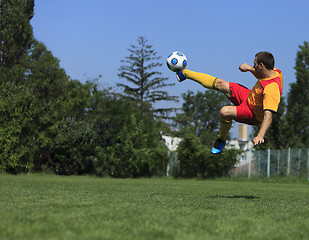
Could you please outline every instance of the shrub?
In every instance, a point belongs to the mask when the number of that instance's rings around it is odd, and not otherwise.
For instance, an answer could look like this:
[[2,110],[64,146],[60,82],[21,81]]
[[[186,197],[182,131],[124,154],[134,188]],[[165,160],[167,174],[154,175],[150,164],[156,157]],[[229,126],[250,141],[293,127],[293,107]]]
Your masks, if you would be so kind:
[[206,147],[201,144],[200,139],[196,137],[192,134],[186,134],[183,139],[179,146],[178,151],[178,156],[179,170],[174,177],[180,177],[191,178],[201,176],[204,178],[211,178],[223,176],[225,174],[234,166],[237,161],[236,156],[240,153],[238,150],[232,149],[231,150],[225,149],[222,154],[216,155],[212,155],[210,152],[210,148]]

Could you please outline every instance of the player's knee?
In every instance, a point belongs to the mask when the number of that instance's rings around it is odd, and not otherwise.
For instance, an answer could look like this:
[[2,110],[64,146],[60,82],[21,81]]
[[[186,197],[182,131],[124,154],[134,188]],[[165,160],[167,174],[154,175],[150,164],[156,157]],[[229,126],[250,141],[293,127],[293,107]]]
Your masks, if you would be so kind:
[[220,117],[224,119],[229,119],[232,115],[232,113],[229,106],[225,106],[221,108],[220,113]]
[[227,96],[230,97],[230,95],[229,82],[226,81],[222,79],[217,79],[217,81],[215,87],[215,88],[223,93]]
[[215,88],[219,90],[221,90],[223,86],[224,87],[226,83],[226,81],[222,79],[217,78],[219,79],[216,79],[216,81]]

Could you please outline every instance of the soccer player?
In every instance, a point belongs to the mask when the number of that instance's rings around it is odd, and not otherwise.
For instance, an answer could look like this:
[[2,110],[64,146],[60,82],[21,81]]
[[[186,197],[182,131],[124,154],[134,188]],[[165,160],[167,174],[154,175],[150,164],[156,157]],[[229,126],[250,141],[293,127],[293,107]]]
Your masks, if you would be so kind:
[[200,84],[208,89],[215,89],[225,94],[234,105],[235,106],[225,106],[220,109],[220,128],[218,137],[211,151],[212,154],[217,154],[221,153],[226,143],[227,136],[232,124],[232,120],[242,123],[253,125],[261,124],[258,134],[253,140],[254,144],[264,143],[264,137],[272,121],[272,114],[277,112],[283,88],[283,79],[281,71],[275,68],[274,69],[275,61],[273,55],[268,52],[260,52],[255,55],[253,67],[246,63],[240,65],[239,70],[242,72],[250,72],[258,79],[252,90],[249,89],[239,84],[227,81],[202,73],[192,71],[185,69],[175,74],[179,82],[190,79]]

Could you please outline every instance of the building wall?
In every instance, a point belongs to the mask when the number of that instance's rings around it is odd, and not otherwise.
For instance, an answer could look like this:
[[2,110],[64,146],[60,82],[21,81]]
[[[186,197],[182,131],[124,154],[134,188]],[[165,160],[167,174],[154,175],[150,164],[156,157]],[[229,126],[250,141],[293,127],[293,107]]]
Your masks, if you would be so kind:
[[178,146],[182,139],[181,138],[168,136],[163,135],[162,137],[165,141],[166,146],[167,146],[170,151],[176,151],[178,147]]
[[253,146],[254,146],[252,141],[248,140],[248,136],[247,127],[249,127],[245,124],[240,124],[239,127],[239,135],[237,139],[235,139],[227,141],[226,149],[239,149],[243,151],[238,158],[239,158],[236,167],[238,167],[248,163],[249,159],[250,150],[252,150]]

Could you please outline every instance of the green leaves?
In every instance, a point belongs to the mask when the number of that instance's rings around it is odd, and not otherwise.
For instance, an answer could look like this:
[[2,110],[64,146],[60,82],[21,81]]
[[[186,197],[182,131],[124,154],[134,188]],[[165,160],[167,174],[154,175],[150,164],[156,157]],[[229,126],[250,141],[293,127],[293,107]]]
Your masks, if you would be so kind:
[[34,0],[17,0],[13,1],[7,0],[2,0],[0,3],[0,57],[0,66],[11,67],[20,62],[27,52],[31,47],[32,42],[33,38],[33,31],[31,26],[30,21],[33,16],[34,6]]
[[182,113],[178,114],[175,120],[179,125],[181,133],[190,132],[201,138],[202,142],[208,145],[212,145],[217,137],[216,131],[219,126],[219,112],[221,107],[228,104],[226,97],[222,94],[216,91],[206,90],[208,91],[202,92],[198,91],[195,95],[192,91],[182,94],[184,101],[182,108]]
[[134,177],[160,175],[164,174],[167,166],[167,149],[161,139],[159,130],[150,115],[148,116],[132,108],[131,104],[124,100],[107,97],[109,98],[102,99],[105,103],[105,108],[101,109],[97,116],[101,116],[97,120],[95,124],[97,128],[97,145],[101,146],[97,150],[98,157],[96,158],[94,163],[95,173],[102,176],[106,175],[114,177]]
[[290,91],[288,95],[287,115],[287,119],[290,125],[292,125],[293,133],[298,138],[295,141],[295,147],[304,147],[309,145],[309,89],[309,46],[308,42],[304,42],[304,46],[299,46],[300,49],[297,53],[296,64],[295,68],[296,72],[296,83],[292,83],[290,86]]
[[186,133],[184,137],[179,146],[178,151],[178,157],[179,171],[174,175],[176,176],[189,178],[196,177],[200,176],[204,178],[209,178],[220,177],[227,173],[237,162],[237,156],[240,152],[239,150],[231,149],[232,150],[225,149],[223,153],[215,156],[210,153],[210,148],[204,146],[201,142],[199,138],[190,133]]

